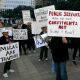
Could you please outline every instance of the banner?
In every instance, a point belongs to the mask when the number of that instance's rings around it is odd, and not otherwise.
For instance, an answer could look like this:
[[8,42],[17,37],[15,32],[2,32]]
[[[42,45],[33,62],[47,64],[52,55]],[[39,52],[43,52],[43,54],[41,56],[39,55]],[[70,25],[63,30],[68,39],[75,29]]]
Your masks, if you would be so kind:
[[52,6],[44,7],[39,9],[35,9],[34,11],[37,23],[38,28],[39,27],[42,27],[47,26],[48,16],[47,17],[48,13],[48,10],[55,10],[55,8],[53,4]]
[[48,36],[55,36],[68,37],[80,37],[80,11],[70,11],[56,10],[49,10],[48,13]]
[[39,43],[37,39],[35,38],[37,37],[34,37],[34,41],[35,41],[36,48],[39,48],[43,46],[47,46],[48,45],[47,42],[43,41],[43,43]]
[[14,59],[16,59],[20,57],[19,54],[19,43],[17,42],[15,43],[11,43],[10,45],[8,44],[4,45],[0,45],[0,63],[1,63],[13,60]]
[[41,27],[38,27],[36,21],[32,21],[31,28],[32,26],[32,34],[40,34],[41,30]]
[[22,10],[23,20],[24,24],[28,24],[26,23],[31,22],[30,11],[31,10]]
[[27,29],[13,29],[13,40],[27,40],[28,38],[28,34]]

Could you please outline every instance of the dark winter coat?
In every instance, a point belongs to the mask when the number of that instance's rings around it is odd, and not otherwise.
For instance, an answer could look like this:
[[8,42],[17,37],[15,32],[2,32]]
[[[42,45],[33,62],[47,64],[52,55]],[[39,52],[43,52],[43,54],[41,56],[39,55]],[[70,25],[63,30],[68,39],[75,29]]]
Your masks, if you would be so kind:
[[48,43],[50,44],[48,44],[51,49],[52,56],[54,61],[57,62],[63,62],[69,60],[69,56],[68,51],[69,44],[67,43],[68,44],[63,43],[62,38],[63,37],[52,37],[51,42]]

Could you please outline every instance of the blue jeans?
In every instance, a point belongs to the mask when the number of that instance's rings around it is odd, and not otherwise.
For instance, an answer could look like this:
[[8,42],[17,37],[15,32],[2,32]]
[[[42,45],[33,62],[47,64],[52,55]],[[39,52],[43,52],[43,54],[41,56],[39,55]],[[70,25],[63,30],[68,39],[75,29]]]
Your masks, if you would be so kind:
[[68,80],[68,77],[66,67],[66,62],[54,62],[55,67],[56,79],[57,80]]
[[48,48],[44,46],[40,48],[40,58],[42,61],[43,55],[44,51],[45,53],[44,57],[47,58],[48,56]]
[[55,69],[54,66],[55,68],[54,64],[53,57],[52,60],[52,72],[56,71],[55,70]]

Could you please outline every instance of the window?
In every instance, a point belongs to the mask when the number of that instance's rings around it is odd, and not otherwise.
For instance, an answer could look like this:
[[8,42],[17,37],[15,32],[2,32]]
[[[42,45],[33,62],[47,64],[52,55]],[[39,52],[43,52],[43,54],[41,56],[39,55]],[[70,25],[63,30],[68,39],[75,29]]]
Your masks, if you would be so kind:
[[20,3],[21,5],[21,0]]
[[23,0],[22,3],[23,5]]
[[19,3],[21,1],[18,1],[18,5]]

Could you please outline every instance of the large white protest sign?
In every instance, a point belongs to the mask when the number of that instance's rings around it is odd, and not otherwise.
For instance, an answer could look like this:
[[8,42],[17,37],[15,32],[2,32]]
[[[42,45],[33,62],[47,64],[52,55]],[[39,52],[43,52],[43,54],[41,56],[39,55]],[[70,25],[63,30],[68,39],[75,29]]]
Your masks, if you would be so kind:
[[34,37],[34,41],[35,41],[36,48],[39,48],[43,46],[47,46],[48,45],[47,42],[43,41],[43,43],[39,43],[37,39],[35,38],[37,37]]
[[53,4],[52,6],[44,7],[39,9],[35,9],[34,11],[37,23],[38,28],[39,27],[42,27],[47,26],[48,16],[48,10],[55,10],[55,8]]
[[14,59],[16,59],[20,57],[19,54],[19,43],[17,42],[15,43],[13,43],[9,45],[9,44],[4,45],[0,45],[0,63],[1,63],[13,60]]
[[49,10],[48,13],[48,36],[55,36],[68,37],[80,37],[80,11],[69,11],[55,10]]
[[13,40],[27,40],[28,38],[28,36],[27,29],[13,29]]
[[38,27],[36,21],[32,21],[31,28],[32,26],[32,34],[40,34],[41,30],[41,27]]
[[3,36],[2,32],[2,28],[0,28],[0,37],[2,37]]
[[22,10],[23,20],[24,24],[28,24],[26,23],[31,22],[30,10]]

